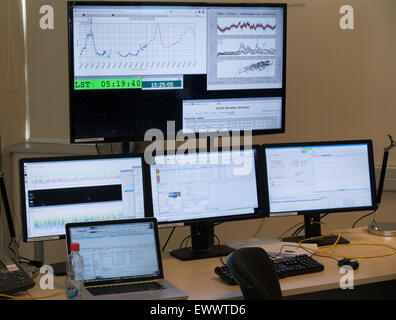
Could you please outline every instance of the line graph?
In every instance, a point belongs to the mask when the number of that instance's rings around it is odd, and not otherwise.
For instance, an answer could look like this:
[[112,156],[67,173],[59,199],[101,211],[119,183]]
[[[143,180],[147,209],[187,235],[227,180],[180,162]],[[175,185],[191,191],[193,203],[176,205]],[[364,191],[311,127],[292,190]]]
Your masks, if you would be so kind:
[[85,206],[72,207],[74,206],[61,206],[50,216],[45,212],[32,214],[31,218],[31,232],[37,235],[46,234],[63,234],[66,223],[95,221],[116,220],[128,218],[123,212],[121,202],[111,202],[109,203],[100,203],[100,205],[92,204],[88,204]]
[[[92,40],[93,50],[93,54],[97,57],[102,57],[111,58],[115,54],[122,58],[135,57],[139,56],[143,52],[152,46],[157,39],[159,42],[160,48],[165,49],[170,49],[177,45],[181,44],[183,41],[186,48],[184,48],[185,54],[190,54],[192,59],[196,58],[195,57],[195,40],[194,42],[195,33],[194,29],[188,25],[180,27],[184,29],[180,36],[174,41],[169,43],[165,43],[162,34],[160,25],[157,22],[156,24],[147,26],[146,27],[146,32],[150,32],[147,30],[154,26],[154,34],[152,38],[145,43],[141,45],[135,50],[131,52],[126,49],[124,53],[115,48],[100,50],[97,49],[94,32],[91,27],[90,31],[86,35],[84,45],[81,50],[80,55],[81,57],[88,48],[88,44],[89,40]],[[169,24],[166,24],[161,27],[164,28],[169,28]],[[192,33],[192,39],[186,34]],[[118,47],[124,47],[120,42]],[[179,51],[184,49],[183,48],[179,49]]]
[[27,177],[25,179],[29,190],[40,190],[61,188],[80,187],[104,185],[110,185],[121,184],[122,175],[120,170],[127,168],[127,164],[107,165],[106,167],[106,162],[88,163],[82,163],[77,161],[63,166],[56,163],[44,166],[30,167]]
[[203,40],[200,31],[197,35],[197,27],[195,23],[146,22],[138,23],[106,23],[101,22],[97,23],[81,23],[77,25],[74,42],[75,76],[117,75],[136,74],[142,75],[151,74],[172,74],[197,73],[202,71],[202,62],[197,57],[197,51]]
[[239,74],[253,72],[261,72],[266,71],[271,69],[271,66],[274,64],[270,61],[268,60],[266,61],[259,61],[255,63],[252,63],[239,69]]
[[217,34],[220,35],[258,35],[256,34],[265,35],[276,35],[276,19],[273,15],[268,17],[262,17],[254,19],[245,20],[244,18],[226,17],[219,17],[217,23]]
[[275,39],[254,39],[250,38],[248,39],[224,39],[218,40],[217,45],[217,57],[229,57],[250,56],[276,55],[275,43]]
[[226,60],[224,61],[219,61],[217,65],[217,78],[239,78],[262,77],[275,77],[275,60]]
[[82,222],[99,221],[116,220],[123,219],[124,217],[121,212],[110,214],[112,213],[107,214],[84,214],[80,216],[77,215],[68,217],[64,216],[56,217],[48,218],[50,217],[39,218],[35,218],[33,222],[34,228],[38,230],[47,230],[62,229],[68,223]]
[[88,173],[88,174],[81,173],[81,175],[76,174],[69,176],[66,174],[50,175],[36,176],[30,177],[28,181],[30,189],[34,190],[58,187],[59,188],[82,186],[94,185],[103,184],[115,184],[120,183],[121,179],[121,173],[112,173],[99,175],[96,173],[92,175]]

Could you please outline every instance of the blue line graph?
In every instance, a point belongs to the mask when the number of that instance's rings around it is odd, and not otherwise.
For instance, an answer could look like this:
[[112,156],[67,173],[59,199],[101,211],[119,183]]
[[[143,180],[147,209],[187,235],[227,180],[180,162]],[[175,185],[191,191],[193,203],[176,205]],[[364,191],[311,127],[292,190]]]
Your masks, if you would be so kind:
[[176,22],[171,19],[149,22],[135,22],[125,23],[115,17],[113,22],[75,22],[73,30],[74,56],[74,76],[79,77],[114,76],[188,74],[200,74],[206,71],[206,30],[202,22],[192,19],[188,21]]
[[[136,51],[129,51],[124,54],[119,51],[114,49],[99,51],[97,48],[95,37],[92,27],[85,37],[85,42],[81,50],[79,55],[83,56],[84,52],[88,49],[88,41],[92,40],[93,50],[96,56],[100,57],[104,57],[111,58],[113,51],[120,57],[125,58],[132,57],[136,57],[142,52],[149,47],[158,39],[162,49],[169,49],[184,42],[187,42],[185,46],[191,46],[187,49],[192,51],[193,56],[195,52],[194,44],[195,40],[195,32],[193,28],[189,26],[185,26],[183,31],[176,41],[166,44],[163,39],[160,24],[156,23],[153,37],[144,44],[139,47]],[[191,37],[190,39],[186,39],[189,33],[192,35],[194,42],[191,42]]]
[[176,22],[169,19],[165,21],[139,22],[124,23],[115,19],[112,23],[104,22],[96,23],[76,22],[73,29],[74,57],[74,70],[75,76],[99,76],[140,75],[199,74],[204,73],[206,66],[205,54],[206,50],[206,30],[202,29],[203,25],[194,20],[190,21]]

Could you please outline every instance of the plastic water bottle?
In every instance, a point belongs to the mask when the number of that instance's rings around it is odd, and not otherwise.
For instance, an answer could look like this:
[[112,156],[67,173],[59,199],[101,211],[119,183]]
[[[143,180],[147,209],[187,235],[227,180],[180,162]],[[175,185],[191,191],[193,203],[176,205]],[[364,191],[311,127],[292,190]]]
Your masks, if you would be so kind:
[[70,243],[70,255],[68,255],[67,264],[66,290],[66,297],[71,300],[76,300],[81,299],[82,295],[83,286],[83,277],[84,265],[82,256],[79,253],[79,243]]

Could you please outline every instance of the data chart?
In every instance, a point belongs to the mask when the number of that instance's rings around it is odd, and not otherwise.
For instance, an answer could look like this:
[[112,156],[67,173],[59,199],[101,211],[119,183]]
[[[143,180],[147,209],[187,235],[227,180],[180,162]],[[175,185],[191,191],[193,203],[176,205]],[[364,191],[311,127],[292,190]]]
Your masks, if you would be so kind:
[[78,23],[75,32],[75,73],[82,76],[137,74],[141,75],[154,74],[180,74],[201,72],[205,67],[204,61],[201,57],[200,50],[205,50],[205,41],[201,31],[197,31],[198,26],[194,21],[190,23],[184,22],[176,23],[169,20],[158,22],[119,22],[115,21],[111,23],[92,20],[90,23]]

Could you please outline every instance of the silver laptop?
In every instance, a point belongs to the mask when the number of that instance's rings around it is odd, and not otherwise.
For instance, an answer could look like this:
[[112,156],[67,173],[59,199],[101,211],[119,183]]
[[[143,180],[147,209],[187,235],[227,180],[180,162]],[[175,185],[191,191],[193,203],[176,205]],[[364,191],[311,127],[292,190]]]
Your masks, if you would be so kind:
[[70,248],[70,243],[80,243],[80,253],[84,261],[84,284],[83,299],[94,300],[125,299],[129,300],[134,299],[186,299],[188,295],[164,279],[158,233],[157,222],[155,218],[148,218],[144,219],[135,219],[108,221],[75,223],[66,224],[67,247]]

